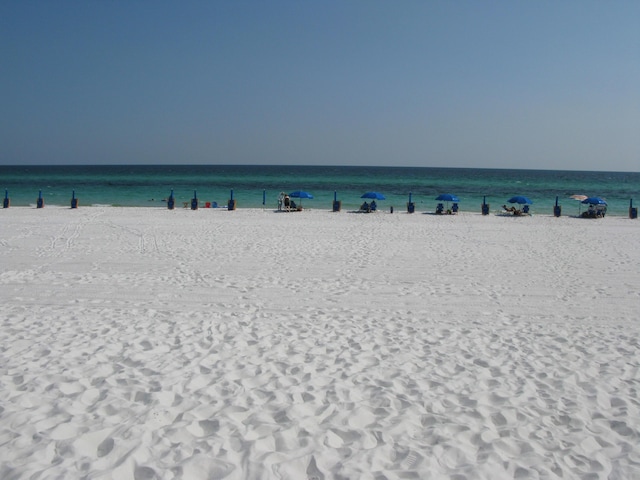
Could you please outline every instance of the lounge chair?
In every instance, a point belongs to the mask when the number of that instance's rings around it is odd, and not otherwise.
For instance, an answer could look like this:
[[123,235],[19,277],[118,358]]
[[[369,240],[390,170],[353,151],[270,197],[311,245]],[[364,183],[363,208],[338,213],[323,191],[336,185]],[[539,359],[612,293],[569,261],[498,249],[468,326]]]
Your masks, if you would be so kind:
[[290,202],[290,210],[295,211],[302,211],[302,206],[298,206],[292,199]]
[[371,202],[370,207],[370,211],[373,212],[377,210],[377,204],[374,199],[374,201]]
[[443,214],[444,210],[444,205],[441,203],[437,204],[437,205],[435,213],[439,215]]
[[529,205],[524,205],[522,212],[524,214],[528,215],[530,214]]
[[457,203],[453,203],[452,206],[452,212],[453,214],[457,214],[459,209],[459,207]]

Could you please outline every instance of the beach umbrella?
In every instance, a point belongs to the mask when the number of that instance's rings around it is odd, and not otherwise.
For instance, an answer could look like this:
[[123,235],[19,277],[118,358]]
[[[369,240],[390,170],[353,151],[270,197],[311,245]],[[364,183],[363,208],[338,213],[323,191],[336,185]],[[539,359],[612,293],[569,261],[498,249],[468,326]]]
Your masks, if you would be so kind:
[[459,202],[459,198],[456,195],[448,193],[444,193],[446,194],[440,194],[437,198],[436,196],[436,200],[440,201],[453,202]]
[[511,197],[508,201],[509,203],[528,204],[530,204],[529,205],[533,203],[528,197],[519,195],[517,196]]
[[581,201],[582,204],[597,205],[607,205],[607,202],[603,199],[599,197],[588,197]]
[[387,198],[382,194],[378,192],[370,191],[365,193],[359,198],[380,200],[384,200]]
[[289,197],[293,198],[310,199],[314,199],[313,195],[307,192],[303,191],[295,191],[291,193],[290,192]]
[[[572,195],[569,198],[576,200],[577,200],[580,202],[588,198],[586,195],[576,194]],[[581,211],[581,203],[578,204],[579,208],[578,214],[580,215]]]
[[[307,192],[303,191],[294,191],[289,194],[290,199],[291,198],[308,199],[314,199],[313,195]],[[299,204],[302,205],[302,203]]]

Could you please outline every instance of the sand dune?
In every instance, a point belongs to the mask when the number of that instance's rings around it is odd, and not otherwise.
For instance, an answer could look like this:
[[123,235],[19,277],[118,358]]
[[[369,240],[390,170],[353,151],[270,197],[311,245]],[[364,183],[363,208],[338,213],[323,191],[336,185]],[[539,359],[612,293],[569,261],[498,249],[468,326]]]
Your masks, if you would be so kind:
[[237,211],[92,207],[75,210],[15,208],[0,211],[0,301],[0,479],[58,478],[117,479],[362,479],[449,478],[458,480],[523,478],[640,479],[640,326],[640,223],[620,217],[593,220],[539,215],[521,218],[467,214],[451,216],[379,212],[367,215],[316,210],[292,213],[243,208]]

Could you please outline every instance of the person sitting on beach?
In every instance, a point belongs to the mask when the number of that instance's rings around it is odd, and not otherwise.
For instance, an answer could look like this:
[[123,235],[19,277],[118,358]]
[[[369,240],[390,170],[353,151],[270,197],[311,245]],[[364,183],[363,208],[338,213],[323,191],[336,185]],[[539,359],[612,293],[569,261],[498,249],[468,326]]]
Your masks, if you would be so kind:
[[290,209],[290,197],[287,195],[285,195],[284,200],[284,207],[286,211],[289,211]]
[[505,205],[502,206],[505,211],[510,212],[516,214],[517,210],[516,208],[512,206],[513,207],[508,207]]
[[360,207],[360,211],[368,212],[370,211],[370,207],[368,203],[365,201]]
[[594,205],[590,205],[588,209],[580,215],[584,218],[597,218],[597,211],[595,206]]

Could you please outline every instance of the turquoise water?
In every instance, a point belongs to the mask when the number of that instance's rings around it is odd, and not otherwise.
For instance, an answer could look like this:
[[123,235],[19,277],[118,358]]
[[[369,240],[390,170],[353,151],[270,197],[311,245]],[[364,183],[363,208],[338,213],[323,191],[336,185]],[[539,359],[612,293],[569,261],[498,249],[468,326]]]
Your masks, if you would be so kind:
[[362,201],[359,195],[370,190],[382,192],[387,198],[377,203],[381,209],[405,210],[410,194],[418,212],[435,210],[437,203],[435,197],[441,193],[453,193],[460,197],[460,210],[479,212],[484,197],[494,211],[514,195],[527,195],[533,202],[532,213],[551,214],[557,195],[565,215],[577,214],[578,202],[568,197],[574,194],[603,197],[607,200],[609,214],[627,216],[630,199],[634,199],[634,206],[640,205],[640,173],[480,169],[382,167],[238,166],[203,165],[195,166],[136,166],[0,166],[0,187],[8,190],[11,206],[34,206],[41,190],[46,205],[69,205],[73,190],[81,206],[93,205],[134,206],[166,208],[165,200],[173,189],[178,207],[192,198],[195,191],[201,203],[210,202],[226,205],[232,192],[238,208],[275,208],[279,191],[304,190],[314,195],[314,199],[301,201],[305,207],[330,210],[335,192],[343,210],[356,209]]

